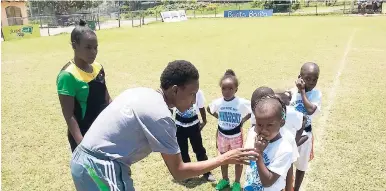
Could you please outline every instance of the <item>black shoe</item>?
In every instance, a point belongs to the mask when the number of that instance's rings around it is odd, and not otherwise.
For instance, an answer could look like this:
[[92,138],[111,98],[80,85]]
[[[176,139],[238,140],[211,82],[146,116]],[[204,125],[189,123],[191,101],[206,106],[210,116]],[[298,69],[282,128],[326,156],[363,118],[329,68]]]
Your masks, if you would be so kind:
[[192,180],[192,178],[189,178],[184,180],[181,182],[185,184]]
[[208,181],[211,182],[216,182],[216,180],[214,176],[213,177],[212,173],[207,173],[202,176]]

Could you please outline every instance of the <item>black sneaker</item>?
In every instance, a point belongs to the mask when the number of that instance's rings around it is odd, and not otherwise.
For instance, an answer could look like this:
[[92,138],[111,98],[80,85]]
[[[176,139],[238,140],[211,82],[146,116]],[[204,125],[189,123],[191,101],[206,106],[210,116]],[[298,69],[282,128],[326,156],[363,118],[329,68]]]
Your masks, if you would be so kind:
[[192,180],[192,179],[193,178],[189,178],[184,180],[181,182],[185,184],[188,183]]
[[209,172],[209,173],[204,174],[203,176],[207,181],[212,182],[216,182],[216,180],[214,176],[213,177],[212,173]]

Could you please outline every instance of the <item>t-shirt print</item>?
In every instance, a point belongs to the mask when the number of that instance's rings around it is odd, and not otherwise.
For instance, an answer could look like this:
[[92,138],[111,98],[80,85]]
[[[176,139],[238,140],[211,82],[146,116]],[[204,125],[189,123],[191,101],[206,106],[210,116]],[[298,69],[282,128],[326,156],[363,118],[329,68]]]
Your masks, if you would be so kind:
[[[258,169],[256,162],[251,160],[250,162],[250,166],[246,168],[246,181],[244,189],[246,191],[260,191],[264,190],[264,188],[262,184],[259,176]],[[263,153],[263,157],[265,166],[269,166],[270,162],[271,162],[266,153],[264,151]]]

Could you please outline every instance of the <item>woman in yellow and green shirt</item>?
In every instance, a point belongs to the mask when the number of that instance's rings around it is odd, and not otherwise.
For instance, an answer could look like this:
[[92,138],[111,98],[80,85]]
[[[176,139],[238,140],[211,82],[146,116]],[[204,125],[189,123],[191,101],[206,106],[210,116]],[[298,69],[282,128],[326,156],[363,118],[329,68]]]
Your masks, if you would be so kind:
[[81,20],[78,27],[77,25],[71,34],[71,40],[74,53],[74,59],[69,61],[61,70],[57,78],[57,90],[64,118],[68,127],[68,138],[72,151],[74,151],[77,145],[82,141],[83,137],[93,122],[102,110],[111,102],[111,98],[108,92],[105,81],[105,75],[103,67],[98,63],[94,62],[98,51],[98,43],[96,34],[88,27],[87,27],[85,22]]

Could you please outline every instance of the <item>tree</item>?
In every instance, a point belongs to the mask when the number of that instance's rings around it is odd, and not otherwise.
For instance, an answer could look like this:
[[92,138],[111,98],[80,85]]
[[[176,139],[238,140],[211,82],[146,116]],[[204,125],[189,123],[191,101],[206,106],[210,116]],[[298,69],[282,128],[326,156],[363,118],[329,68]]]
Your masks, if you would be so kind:
[[39,15],[43,14],[44,15],[53,14],[57,15],[70,14],[78,11],[84,9],[94,8],[98,6],[103,2],[101,1],[76,1],[72,0],[62,1],[49,1],[43,0],[45,1],[30,1],[30,6],[31,10],[33,8],[37,10],[37,11],[33,10],[33,15],[39,14]]

